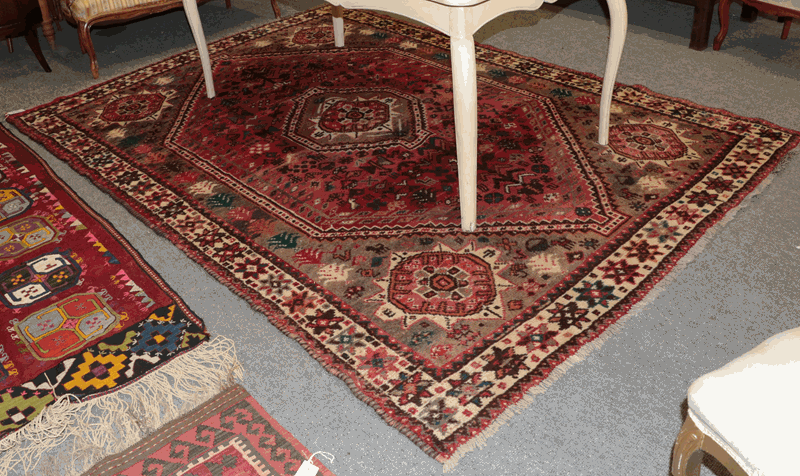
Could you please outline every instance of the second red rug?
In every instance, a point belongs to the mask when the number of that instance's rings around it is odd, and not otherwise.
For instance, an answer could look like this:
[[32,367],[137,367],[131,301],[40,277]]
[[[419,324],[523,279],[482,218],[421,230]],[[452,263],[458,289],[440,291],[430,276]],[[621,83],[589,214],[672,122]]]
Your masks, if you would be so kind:
[[[98,463],[82,476],[131,476],[172,474],[191,475],[294,476],[300,467],[312,454],[260,406],[242,386],[236,385],[213,398],[191,413],[166,425],[139,443],[118,454],[109,457]],[[315,458],[312,463],[319,468],[318,474],[322,476],[334,475]]]

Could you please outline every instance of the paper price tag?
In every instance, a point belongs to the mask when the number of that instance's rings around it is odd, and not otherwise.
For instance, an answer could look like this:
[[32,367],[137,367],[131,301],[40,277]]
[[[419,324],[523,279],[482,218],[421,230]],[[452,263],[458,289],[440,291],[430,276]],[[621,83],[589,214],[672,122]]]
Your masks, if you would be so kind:
[[315,476],[317,473],[319,468],[318,468],[309,461],[304,461],[299,469],[295,475],[296,476]]

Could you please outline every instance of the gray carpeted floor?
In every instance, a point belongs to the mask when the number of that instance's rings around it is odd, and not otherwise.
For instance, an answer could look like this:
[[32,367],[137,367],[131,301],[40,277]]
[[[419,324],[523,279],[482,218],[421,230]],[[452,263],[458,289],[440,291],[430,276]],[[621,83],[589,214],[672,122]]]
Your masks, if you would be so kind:
[[[612,475],[667,476],[672,445],[684,417],[687,386],[701,374],[717,368],[771,335],[800,324],[800,153],[795,151],[772,177],[772,181],[710,235],[655,294],[602,347],[572,369],[489,439],[485,446],[466,455],[451,475]],[[443,468],[352,395],[344,383],[329,374],[300,348],[176,249],[39,146],[31,144],[97,211],[106,216],[204,319],[213,333],[234,338],[247,373],[243,384],[274,417],[312,451],[325,450],[337,456],[330,468],[339,476],[440,474]],[[785,42],[779,39],[781,27],[773,18],[761,18],[753,24],[739,22],[740,4],[733,4],[731,29],[721,51],[688,49],[693,7],[660,0],[629,1],[629,29],[618,80],[743,115],[759,117],[793,129],[800,129],[800,24]],[[490,23],[476,36],[479,41],[574,69],[603,74],[608,31],[603,2],[584,0],[564,6],[547,6],[538,12],[505,16]],[[0,113],[28,108],[94,84],[86,57],[80,54],[75,27],[62,23],[55,52],[42,42],[53,73],[44,73],[22,39],[15,41],[15,53],[0,52]],[[103,80],[194,46],[182,10],[126,25],[93,32]],[[222,1],[207,3],[199,8],[207,37],[211,40],[275,19],[267,1],[233,0],[233,9],[226,10]],[[285,16],[318,4],[320,0],[295,0],[280,3]],[[702,475],[724,475],[719,469],[703,467]],[[719,28],[715,17],[712,37]]]

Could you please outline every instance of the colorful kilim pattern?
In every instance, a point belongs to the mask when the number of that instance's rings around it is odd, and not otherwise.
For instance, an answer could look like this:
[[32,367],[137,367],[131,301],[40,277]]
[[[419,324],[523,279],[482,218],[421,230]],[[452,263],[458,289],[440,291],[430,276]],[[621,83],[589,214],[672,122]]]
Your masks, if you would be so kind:
[[25,425],[57,397],[69,393],[81,400],[108,392],[136,379],[182,352],[194,347],[208,337],[205,326],[111,226],[89,208],[30,150],[0,126],[0,288],[0,317],[3,330],[0,334],[0,439]]
[[[102,476],[119,475],[139,476],[147,474],[193,475],[294,476],[302,463],[312,454],[262,408],[243,387],[236,385],[210,400],[191,413],[166,425],[134,446],[121,453],[105,458],[82,476]],[[316,457],[312,463],[319,468],[318,476],[334,476]]]
[[223,282],[250,301],[386,419],[438,460],[446,461],[586,344],[597,338],[649,292],[706,231],[758,184],[799,140],[797,132],[659,95],[640,87],[619,86],[614,99],[610,146],[597,145],[600,78],[478,45],[479,183],[478,230],[470,235],[460,232],[449,47],[449,38],[435,32],[362,11],[345,12],[346,48],[333,47],[330,12],[323,7],[235,35],[211,44],[218,97],[207,99],[194,50],[12,117],[12,123],[122,201]]

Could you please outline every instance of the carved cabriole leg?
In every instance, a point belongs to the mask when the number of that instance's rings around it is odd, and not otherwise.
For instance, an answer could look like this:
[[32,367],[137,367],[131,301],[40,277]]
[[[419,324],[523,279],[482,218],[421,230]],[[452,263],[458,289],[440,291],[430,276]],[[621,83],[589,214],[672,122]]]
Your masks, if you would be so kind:
[[714,51],[718,51],[727,34],[729,23],[729,15],[731,0],[720,0],[719,9],[719,14],[721,27],[720,31],[714,40],[713,47]]
[[[276,0],[271,0],[271,4],[275,15],[277,19],[281,19],[281,15],[279,7]],[[231,0],[227,0],[229,1]]]
[[697,427],[694,423],[691,418],[687,416],[674,445],[672,456],[672,476],[699,476],[700,466],[702,459],[702,447],[705,436]]
[[712,456],[727,469],[732,476],[748,476],[747,472],[742,468],[730,454],[711,438],[706,436],[695,424],[691,417],[687,416],[674,445],[672,456],[672,476],[698,476],[702,459],[704,452]]
[[99,79],[99,70],[96,55],[90,35],[90,31],[91,25],[84,22],[78,22],[78,28],[79,38],[85,53],[89,55],[91,71],[94,79]]
[[340,5],[333,5],[332,12],[334,33],[335,47],[343,47],[344,45],[343,7]]
[[627,31],[627,9],[625,0],[608,0],[610,16],[610,29],[611,29],[606,67],[601,97],[598,144],[607,146],[608,142],[610,117],[610,108],[613,97],[613,90]]
[[204,76],[207,94],[208,99],[215,97],[215,91],[212,74],[210,58],[204,33],[200,19],[196,0],[183,0],[184,10],[194,38],[198,51]]
[[82,54],[86,54],[87,52],[85,41],[82,34],[81,29],[80,23],[79,22],[77,28],[79,39],[79,44],[81,51]]
[[451,60],[453,79],[453,95],[460,201],[461,227],[464,232],[474,232],[476,228],[477,182],[477,84],[475,50],[472,33],[467,30],[466,8],[460,7],[453,7],[450,13],[450,21],[449,30],[451,50]]

